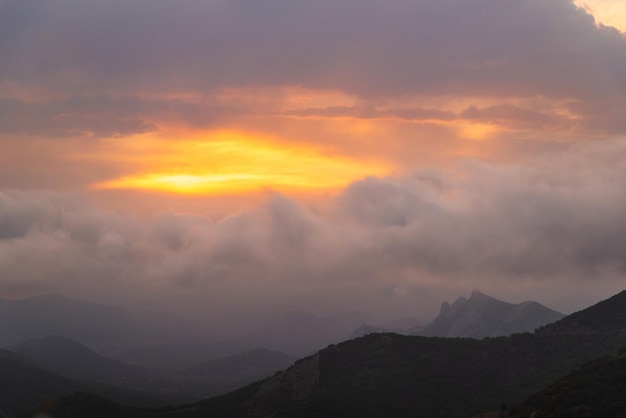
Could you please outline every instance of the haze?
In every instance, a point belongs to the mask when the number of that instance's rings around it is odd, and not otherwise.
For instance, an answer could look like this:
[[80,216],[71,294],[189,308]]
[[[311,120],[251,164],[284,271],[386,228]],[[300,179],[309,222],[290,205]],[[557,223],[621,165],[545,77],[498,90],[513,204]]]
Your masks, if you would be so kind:
[[451,300],[476,288],[511,303],[532,299],[569,314],[623,289],[626,245],[626,43],[623,7],[615,1],[502,0],[317,0],[135,0],[0,0],[0,297],[14,298],[53,293],[139,310],[160,308],[220,326],[240,326],[293,309],[328,316],[354,310],[380,321],[403,317],[434,318],[442,300]]

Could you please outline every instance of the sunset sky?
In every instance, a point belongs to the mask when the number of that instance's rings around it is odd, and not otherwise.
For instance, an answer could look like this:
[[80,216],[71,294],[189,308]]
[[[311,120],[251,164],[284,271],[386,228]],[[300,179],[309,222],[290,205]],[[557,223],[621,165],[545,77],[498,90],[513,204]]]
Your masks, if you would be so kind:
[[626,261],[626,5],[618,0],[131,0],[0,0],[0,297],[55,293],[133,307],[159,306],[188,315],[237,318],[297,309],[330,314],[348,310],[364,311],[376,317],[434,316],[442,300],[468,294],[474,288],[514,303],[533,298],[567,314],[623,289]]

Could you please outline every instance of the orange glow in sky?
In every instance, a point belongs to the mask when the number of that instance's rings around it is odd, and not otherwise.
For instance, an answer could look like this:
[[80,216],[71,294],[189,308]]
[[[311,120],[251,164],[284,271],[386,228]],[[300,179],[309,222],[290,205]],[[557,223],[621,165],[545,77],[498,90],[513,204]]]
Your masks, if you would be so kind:
[[138,168],[135,173],[93,185],[97,189],[131,189],[193,195],[219,195],[245,193],[267,189],[283,191],[303,191],[337,189],[356,179],[369,175],[386,175],[390,170],[389,166],[381,162],[353,160],[347,157],[325,154],[321,149],[309,146],[277,143],[267,139],[255,138],[235,132],[221,132],[199,139],[166,141],[161,140],[135,141],[132,150],[122,149],[115,152],[127,163],[136,161]]

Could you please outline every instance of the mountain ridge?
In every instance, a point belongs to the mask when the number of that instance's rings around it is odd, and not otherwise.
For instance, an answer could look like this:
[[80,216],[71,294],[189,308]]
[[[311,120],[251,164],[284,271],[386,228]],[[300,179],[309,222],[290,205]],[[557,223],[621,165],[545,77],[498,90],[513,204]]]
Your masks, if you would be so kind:
[[512,334],[524,332],[531,332],[543,325],[556,321],[565,316],[536,302],[530,301],[514,304],[501,301],[474,289],[471,294],[470,298],[459,297],[451,304],[447,301],[442,303],[439,315],[427,326],[413,335],[432,337],[465,338],[477,338],[507,336]]
[[[511,336],[479,339],[406,336],[395,334],[374,334],[333,345],[297,361],[285,371],[227,394],[188,405],[133,414],[128,418],[161,417],[192,418],[211,416],[223,418],[264,418],[268,416],[310,418],[325,416],[340,416],[344,418],[396,418],[473,416],[478,411],[493,410],[502,404],[515,405],[593,358],[613,353],[626,345],[626,334],[616,331],[626,326],[626,321],[619,320],[595,333],[566,333],[545,329],[541,332],[515,334]],[[577,320],[584,323],[591,317],[599,324],[605,324],[612,311],[601,304],[577,313]],[[621,297],[616,301],[604,301],[605,305],[626,303]],[[81,413],[67,418],[89,416],[87,408]]]
[[553,323],[545,325],[537,330],[538,333],[594,333],[608,331],[626,332],[626,289],[583,310],[575,312]]
[[11,351],[39,366],[53,373],[72,379],[82,380],[105,383],[123,387],[141,387],[143,382],[151,378],[153,373],[143,367],[129,364],[103,356],[86,346],[66,337],[52,335],[41,338],[25,341],[11,348]]

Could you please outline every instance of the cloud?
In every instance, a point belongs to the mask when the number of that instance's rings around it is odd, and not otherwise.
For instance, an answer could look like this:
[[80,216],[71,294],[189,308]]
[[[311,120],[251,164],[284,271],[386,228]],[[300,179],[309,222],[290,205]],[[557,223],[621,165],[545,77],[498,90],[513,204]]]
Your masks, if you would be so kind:
[[[4,0],[0,5],[0,85],[6,93],[0,104],[0,117],[4,132],[49,136],[75,135],[116,136],[145,132],[171,122],[206,128],[258,114],[276,115],[278,109],[227,105],[221,96],[228,89],[239,89],[253,96],[258,89],[273,89],[276,96],[285,87],[298,87],[310,91],[336,91],[355,97],[357,105],[290,109],[288,115],[346,115],[358,118],[388,117],[409,120],[467,118],[478,119],[516,129],[581,129],[603,134],[624,133],[620,109],[626,107],[626,38],[614,28],[596,25],[591,15],[568,0],[502,2],[497,0],[387,1],[265,1],[181,0],[174,5],[165,1],[95,1],[88,4],[79,0]],[[429,105],[433,98],[450,97],[476,99],[464,112]],[[382,104],[419,96],[425,106],[406,109]],[[570,114],[560,109],[537,109],[532,106],[537,97],[555,101],[554,106],[565,104]],[[531,100],[523,106],[510,101],[522,98]],[[488,106],[477,103],[488,98]]]
[[60,138],[86,136],[97,137],[117,137],[156,131],[156,126],[132,116],[128,117],[124,112],[123,107],[110,105],[105,108],[92,101],[75,99],[61,102],[27,103],[14,99],[0,99],[0,134],[11,135],[23,135]]
[[[147,219],[106,212],[73,195],[38,191],[2,191],[0,197],[0,289],[5,293],[65,291],[135,303],[166,303],[213,315],[283,306],[335,307],[382,306],[389,310],[438,305],[437,295],[455,293],[469,282],[479,282],[484,290],[521,289],[528,284],[552,291],[569,282],[589,291],[597,279],[604,290],[616,285],[624,272],[624,142],[608,139],[626,132],[626,38],[614,29],[596,25],[591,16],[568,0],[473,1],[239,0],[92,0],[0,0],[0,143],[3,147],[0,177],[4,186],[78,191],[91,184],[131,173],[150,161],[139,145],[159,145],[176,138],[212,138],[205,131],[224,129],[276,138],[276,144],[298,141],[314,144],[332,155],[348,155],[366,162],[372,155],[394,163],[400,174],[386,178],[368,177],[352,184],[335,199],[332,209],[315,211],[285,196],[273,195],[262,205],[217,221],[175,213]],[[468,156],[484,160],[456,167],[449,161]],[[573,144],[582,138],[606,139],[605,143]],[[125,148],[118,137],[131,137],[132,145]],[[420,171],[425,162],[444,168]],[[84,137],[117,139],[83,142]]]
[[626,61],[623,54],[626,42],[617,30],[594,25],[593,18],[567,0],[546,2],[527,0],[513,3],[485,0],[469,3],[459,0],[409,2],[404,0],[366,2],[342,1],[293,2],[209,1],[185,0],[172,5],[164,1],[114,2],[97,1],[89,4],[76,0],[58,0],[47,2],[27,1],[5,1],[0,11],[5,20],[12,18],[13,23],[6,28],[2,54],[6,57],[0,75],[28,83],[39,82],[66,92],[79,88],[87,91],[113,89],[211,90],[221,86],[300,85],[315,89],[334,89],[366,97],[404,95],[414,93],[513,96],[545,95],[558,97],[583,98],[624,94]]
[[[626,270],[623,254],[626,250],[625,193],[621,184],[626,172],[626,142],[617,141],[576,146],[572,151],[525,166],[470,163],[457,172],[428,171],[405,177],[367,178],[354,183],[341,193],[329,211],[313,211],[282,195],[272,195],[260,206],[215,222],[202,217],[171,213],[147,219],[99,211],[76,196],[37,192],[0,192],[0,288],[4,294],[63,291],[133,302],[181,304],[201,311],[224,315],[242,311],[265,312],[284,307],[376,310],[390,312],[405,309],[435,288],[438,295],[459,294],[459,290],[477,283],[486,291],[504,292],[531,284],[560,294],[594,286],[605,289],[618,287]],[[410,309],[422,311],[437,301]]]
[[[458,113],[436,109],[412,108],[400,108],[382,109],[371,106],[333,106],[322,108],[310,108],[289,110],[285,113],[290,116],[309,117],[371,119],[380,119],[397,120],[421,124],[449,124],[453,122],[481,122],[508,129],[527,130],[549,129],[557,131],[574,130],[581,127],[581,123],[573,118],[549,110],[545,111],[530,109],[511,104],[497,104],[479,108],[473,105],[466,108]],[[605,118],[604,123],[595,123],[596,130],[606,126],[606,122],[612,118]],[[572,110],[577,109],[573,102],[570,106]],[[619,128],[612,131],[619,133]]]

